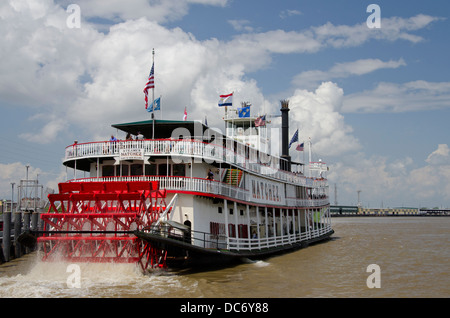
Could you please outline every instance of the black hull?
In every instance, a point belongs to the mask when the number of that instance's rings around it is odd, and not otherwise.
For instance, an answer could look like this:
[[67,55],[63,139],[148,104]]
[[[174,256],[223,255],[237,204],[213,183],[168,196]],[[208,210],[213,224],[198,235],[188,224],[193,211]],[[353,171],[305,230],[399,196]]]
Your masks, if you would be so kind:
[[156,247],[167,251],[167,264],[169,268],[174,268],[178,269],[185,268],[203,266],[226,266],[230,264],[241,263],[248,259],[253,260],[258,260],[270,257],[275,255],[289,252],[329,239],[334,232],[334,229],[323,235],[300,242],[285,245],[274,248],[268,248],[252,251],[235,251],[215,249],[204,248],[190,244],[176,238],[164,237],[160,235],[139,231],[133,232],[137,237],[151,244]]

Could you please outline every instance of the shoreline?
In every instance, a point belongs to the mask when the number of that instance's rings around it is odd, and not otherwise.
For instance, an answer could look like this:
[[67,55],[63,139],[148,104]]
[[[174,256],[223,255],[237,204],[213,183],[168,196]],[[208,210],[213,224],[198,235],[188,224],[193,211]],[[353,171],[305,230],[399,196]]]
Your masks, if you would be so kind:
[[406,215],[386,214],[330,214],[330,218],[337,217],[449,217],[450,215],[444,214],[440,214],[420,215]]

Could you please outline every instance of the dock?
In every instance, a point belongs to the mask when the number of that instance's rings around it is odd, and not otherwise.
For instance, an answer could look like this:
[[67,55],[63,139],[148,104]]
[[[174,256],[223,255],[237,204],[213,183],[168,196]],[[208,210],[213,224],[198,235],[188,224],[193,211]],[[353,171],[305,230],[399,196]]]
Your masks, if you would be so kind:
[[431,209],[425,208],[413,208],[409,207],[391,208],[363,208],[356,206],[330,206],[330,217],[365,217],[388,216],[398,217],[405,216],[416,216],[414,217],[423,216],[450,216],[450,209],[439,209],[435,208]]

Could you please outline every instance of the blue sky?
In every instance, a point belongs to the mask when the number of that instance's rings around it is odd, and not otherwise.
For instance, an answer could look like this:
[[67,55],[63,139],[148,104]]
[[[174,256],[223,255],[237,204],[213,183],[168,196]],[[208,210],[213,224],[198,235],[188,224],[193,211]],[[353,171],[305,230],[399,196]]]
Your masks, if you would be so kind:
[[[112,132],[111,124],[149,118],[144,109],[143,89],[151,64],[151,49],[155,48],[156,95],[162,95],[164,118],[181,118],[184,108],[188,108],[188,118],[203,120],[203,114],[208,114],[208,123],[221,128],[221,110],[216,107],[218,95],[235,91],[235,101],[251,101],[253,113],[278,112],[280,99],[289,99],[291,104],[291,127],[300,127],[300,139],[312,138],[314,154],[330,164],[330,196],[334,203],[334,184],[338,189],[338,204],[356,204],[358,189],[364,206],[450,206],[450,128],[449,29],[450,2],[441,0],[425,1],[344,1],[166,0],[162,1],[13,0],[0,3],[0,30],[3,38],[0,63],[1,154],[0,159],[0,197],[10,198],[11,183],[25,177],[25,165],[30,164],[30,175],[37,176],[47,187],[56,188],[57,182],[65,180],[66,172],[61,163],[65,147],[74,141],[106,140]],[[369,29],[366,22],[371,12],[365,11],[371,2],[380,6],[381,28]],[[80,6],[81,28],[68,28],[67,19],[71,13],[65,11],[71,3]]]

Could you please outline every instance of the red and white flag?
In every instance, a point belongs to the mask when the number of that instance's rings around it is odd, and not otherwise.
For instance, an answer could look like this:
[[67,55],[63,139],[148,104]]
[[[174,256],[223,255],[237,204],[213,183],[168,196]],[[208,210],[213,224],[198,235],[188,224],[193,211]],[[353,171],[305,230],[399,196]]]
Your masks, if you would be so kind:
[[148,91],[151,87],[153,90],[155,86],[154,83],[154,63],[153,63],[148,79],[148,80],[143,91],[145,95],[145,109],[149,108],[148,107]]
[[184,121],[188,120],[187,119],[187,110],[185,106],[185,108],[183,118]]
[[226,95],[220,95],[220,98],[218,104],[219,107],[228,106],[232,106],[233,93]]

